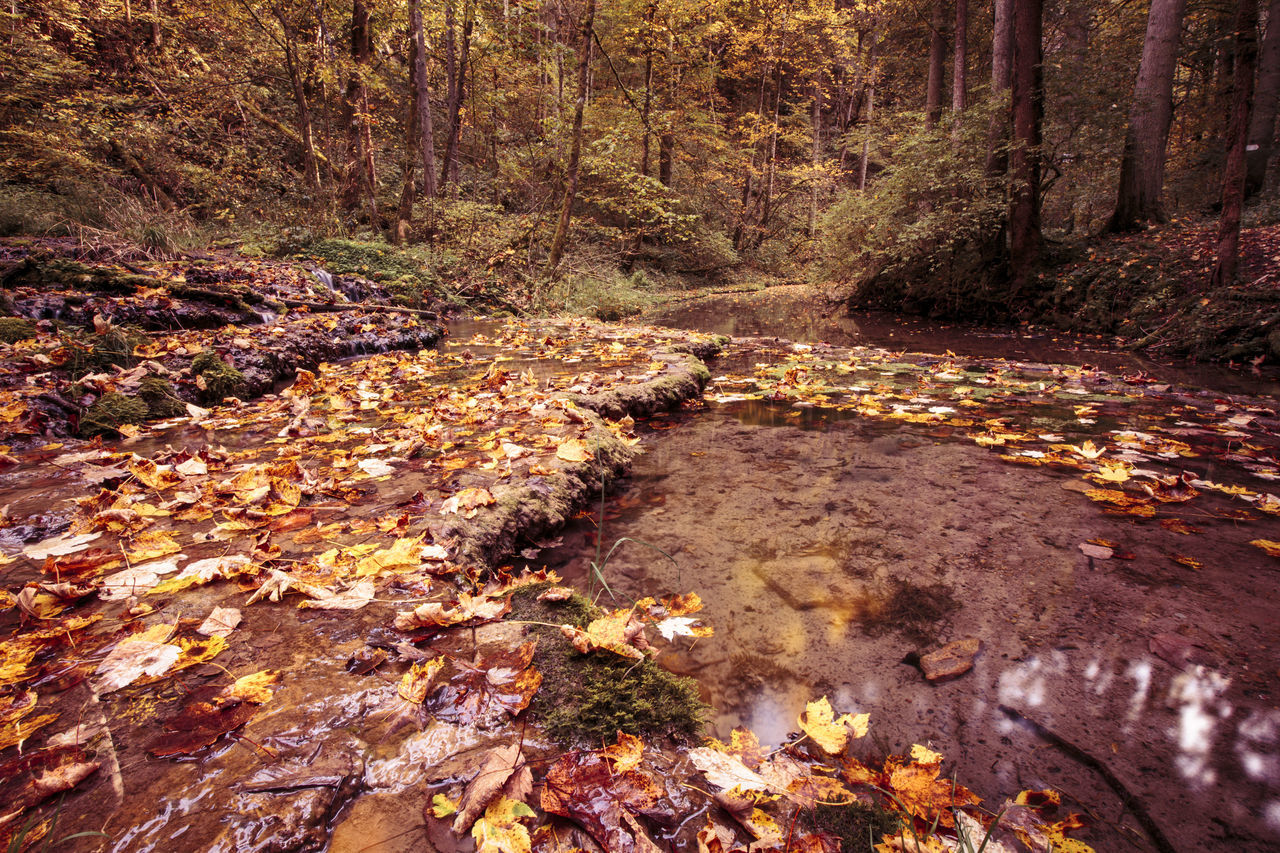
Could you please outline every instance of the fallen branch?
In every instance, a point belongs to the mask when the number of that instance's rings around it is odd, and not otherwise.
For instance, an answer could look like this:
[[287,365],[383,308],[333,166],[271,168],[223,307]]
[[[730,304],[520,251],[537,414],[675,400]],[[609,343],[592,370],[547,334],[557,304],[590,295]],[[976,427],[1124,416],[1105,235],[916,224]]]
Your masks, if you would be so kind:
[[333,313],[362,310],[375,311],[381,311],[422,316],[438,321],[440,317],[437,312],[394,305],[368,305],[361,303],[323,303],[289,299],[278,299],[286,308],[304,308],[312,312],[327,313]]
[[1148,835],[1159,853],[1176,853],[1175,849],[1160,827],[1134,793],[1101,761],[1077,745],[1013,708],[1000,704],[998,709],[1012,720],[1024,724],[1036,735],[1096,772],[1120,798],[1124,807],[1129,810]]

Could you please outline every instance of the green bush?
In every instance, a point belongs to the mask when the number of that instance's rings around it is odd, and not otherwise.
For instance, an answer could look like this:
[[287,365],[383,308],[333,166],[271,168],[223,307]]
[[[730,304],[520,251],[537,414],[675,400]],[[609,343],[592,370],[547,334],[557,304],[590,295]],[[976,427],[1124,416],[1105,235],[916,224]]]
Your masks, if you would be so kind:
[[995,270],[986,254],[992,251],[1005,216],[1005,186],[988,178],[985,167],[989,108],[975,107],[968,112],[957,136],[946,122],[928,131],[922,121],[895,135],[889,127],[874,130],[891,160],[882,172],[869,180],[865,190],[848,190],[826,213],[820,230],[824,235],[818,273],[825,279],[853,283],[860,300],[918,307],[942,307],[950,313],[965,313],[966,301],[993,305],[1005,296],[991,287]]
[[200,353],[193,359],[191,367],[193,374],[203,379],[204,388],[202,392],[202,400],[209,403],[220,403],[227,397],[237,395],[245,386],[246,382],[244,374],[221,359],[216,353],[207,350]]

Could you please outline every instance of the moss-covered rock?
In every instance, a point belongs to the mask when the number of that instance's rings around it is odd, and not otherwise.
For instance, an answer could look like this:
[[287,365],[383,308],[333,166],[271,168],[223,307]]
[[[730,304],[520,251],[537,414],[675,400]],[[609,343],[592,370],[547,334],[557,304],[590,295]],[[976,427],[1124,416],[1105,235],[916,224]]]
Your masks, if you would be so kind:
[[17,317],[5,317],[0,319],[0,342],[11,343],[34,338],[36,334],[36,326],[28,320]]
[[[618,731],[649,737],[663,735],[692,739],[702,731],[706,709],[693,680],[672,674],[650,659],[638,662],[604,652],[580,654],[555,628],[532,624],[528,631],[538,637],[535,665],[544,678],[530,708],[533,716],[553,738],[568,745],[593,744],[612,740]],[[513,595],[510,619],[584,627],[602,612],[578,594],[563,602],[539,602],[537,597],[549,584],[541,584],[522,589]]]
[[142,379],[137,396],[147,404],[149,417],[157,419],[176,417],[186,413],[185,403],[177,396],[171,382],[154,375]]
[[115,366],[131,366],[135,361],[133,354],[135,347],[145,341],[145,337],[134,329],[112,325],[105,332],[83,336],[64,336],[62,342],[67,351],[66,369],[74,377],[78,378],[88,374],[106,371]]
[[85,437],[106,433],[118,432],[120,426],[127,424],[140,424],[148,418],[149,410],[148,404],[142,399],[114,392],[102,396],[83,413],[80,420],[80,434]]
[[226,398],[241,393],[246,385],[246,379],[243,373],[225,362],[214,352],[206,351],[198,354],[193,360],[191,368],[197,379],[197,383],[201,388],[202,401],[218,404]]

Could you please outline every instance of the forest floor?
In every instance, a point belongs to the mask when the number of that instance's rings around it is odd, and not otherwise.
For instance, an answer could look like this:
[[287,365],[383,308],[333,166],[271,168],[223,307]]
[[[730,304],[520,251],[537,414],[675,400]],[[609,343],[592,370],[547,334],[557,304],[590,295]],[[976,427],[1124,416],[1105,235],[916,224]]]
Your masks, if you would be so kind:
[[[1280,501],[1265,489],[1279,475],[1275,411],[1248,399],[1198,395],[1133,376],[977,359],[913,358],[878,348],[834,349],[575,320],[442,325],[430,309],[400,310],[363,278],[325,284],[298,266],[223,255],[177,266],[134,261],[33,267],[15,250],[5,270],[5,298],[34,321],[0,344],[0,411],[9,439],[0,463],[5,638],[0,639],[0,826],[23,844],[88,832],[67,845],[81,849],[464,849],[470,837],[480,850],[804,850],[867,849],[868,829],[885,850],[943,850],[993,831],[987,850],[1088,850],[1065,833],[1141,849],[1191,849],[1208,837],[1242,850],[1266,849],[1268,784],[1253,784],[1230,762],[1273,759],[1264,728],[1280,662],[1264,638]],[[736,541],[711,526],[721,510],[696,483],[728,490],[740,524],[782,519],[774,543],[743,543],[757,579],[830,640],[829,597],[846,598],[841,631],[870,618],[919,632],[913,666],[942,671],[901,684],[911,704],[968,701],[965,685],[999,682],[997,705],[1015,772],[983,773],[980,791],[891,716],[879,725],[823,674],[796,689],[830,685],[836,708],[815,691],[761,738],[741,728],[699,747],[697,691],[653,662],[655,656],[681,669],[757,606],[786,611],[723,586]],[[562,548],[565,523],[598,524],[593,495],[625,474],[645,446],[712,463],[687,473],[684,517],[706,521],[685,550],[709,553],[703,601],[680,573],[631,590],[636,600],[600,610],[583,599],[624,566],[598,550],[570,588],[545,565]],[[817,551],[791,560],[796,532],[844,520],[868,521],[867,557],[909,566],[912,557],[995,549],[1013,590],[1044,563],[1046,584],[1016,601],[984,582],[989,564],[927,566],[892,608],[892,578],[852,575]],[[1160,670],[1139,698],[1152,719],[1139,737],[1108,744],[1065,722],[1085,704],[1118,723],[1134,705],[1100,689],[1146,656]],[[1044,747],[1065,753],[1078,788],[1110,788],[1118,803],[1101,814],[1084,794],[1007,789],[1011,781],[1043,782]],[[704,406],[754,406],[794,433],[697,433]],[[1158,787],[1186,761],[1231,783],[1208,800]],[[947,492],[957,470],[966,484],[948,499],[966,518],[914,512],[906,478],[923,475],[927,494]],[[1121,656],[1090,675],[1086,645],[1099,631],[1126,637]],[[763,510],[766,495],[798,501],[810,491],[828,501],[813,519]],[[1028,545],[1031,505],[1061,523],[1061,494],[1073,502],[1072,521]],[[1046,704],[1039,660],[1085,674]],[[760,662],[784,636],[777,632],[716,655]],[[817,418],[866,424],[876,436],[820,438]],[[1157,589],[1168,605],[1129,636],[1125,611],[1142,609]],[[716,480],[736,465],[769,475],[740,491]],[[833,442],[885,456],[845,464],[831,457]],[[768,478],[790,456],[802,457],[796,487]],[[1232,735],[1212,728],[1225,700],[1240,708]],[[1071,481],[1005,487],[1028,468]],[[845,508],[878,482],[898,500]],[[826,467],[873,479],[824,486]],[[991,617],[950,630],[959,606]],[[1201,725],[1227,745],[1206,757]],[[1165,735],[1180,713],[1192,742]],[[1205,817],[1182,825],[1166,815],[1195,808]],[[623,488],[619,505],[649,500],[643,490]],[[839,654],[813,654],[813,666],[839,667]],[[1054,619],[1078,633],[1065,647]],[[969,519],[968,494],[988,496]]]

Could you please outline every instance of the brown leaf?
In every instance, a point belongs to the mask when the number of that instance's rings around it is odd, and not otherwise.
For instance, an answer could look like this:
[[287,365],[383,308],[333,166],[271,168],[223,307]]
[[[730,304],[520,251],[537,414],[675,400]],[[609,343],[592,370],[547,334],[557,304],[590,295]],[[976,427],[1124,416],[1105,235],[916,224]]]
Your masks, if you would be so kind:
[[255,703],[224,695],[216,688],[204,688],[191,696],[177,715],[164,722],[163,726],[168,733],[156,738],[149,749],[150,754],[159,757],[190,754],[213,744],[225,734],[244,725],[254,716],[259,706]]
[[492,800],[502,793],[509,780],[521,770],[527,771],[527,766],[521,754],[519,741],[514,741],[504,746],[494,747],[486,753],[475,776],[469,781],[458,803],[458,813],[452,826],[454,832],[460,835],[466,833]]
[[484,657],[475,665],[456,660],[451,663],[455,672],[435,693],[424,701],[423,707],[437,718],[449,722],[489,728],[524,710],[541,684],[542,676],[531,664],[536,644],[530,641],[515,649]]
[[451,606],[436,602],[430,602],[420,605],[412,611],[403,611],[397,614],[393,624],[399,630],[408,631],[423,627],[448,627],[458,625],[477,625],[498,619],[510,610],[510,600],[506,598],[491,598],[485,595],[472,596],[465,592],[460,592],[456,602]]
[[543,811],[569,818],[580,824],[604,849],[616,853],[658,853],[659,849],[640,826],[635,817],[654,808],[661,797],[661,789],[653,778],[639,768],[615,773],[615,762],[602,750],[566,754],[548,771],[541,798]]

